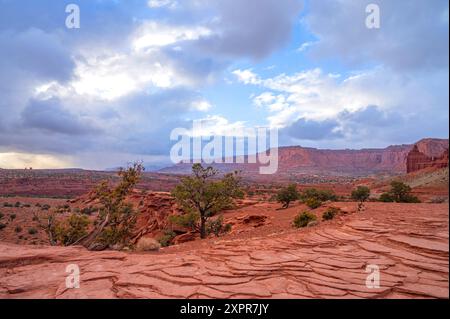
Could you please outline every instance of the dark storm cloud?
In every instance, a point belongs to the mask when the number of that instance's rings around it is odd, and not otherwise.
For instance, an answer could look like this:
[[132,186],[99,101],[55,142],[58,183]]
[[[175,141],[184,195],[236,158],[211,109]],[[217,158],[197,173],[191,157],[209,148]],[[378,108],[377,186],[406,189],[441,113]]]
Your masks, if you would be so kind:
[[281,130],[280,134],[284,135],[285,134],[291,137],[296,139],[307,140],[312,140],[335,139],[341,137],[343,137],[341,132],[336,131],[339,127],[339,123],[335,120],[329,120],[319,121],[309,120],[301,118],[289,126]]
[[41,80],[54,80],[64,82],[71,78],[73,69],[75,65],[71,57],[70,51],[65,47],[60,38],[56,35],[47,33],[37,28],[31,28],[21,32],[9,31],[0,31],[0,65],[2,69],[0,80],[3,85],[7,85],[10,83],[16,83],[14,77],[32,77]]
[[400,113],[389,111],[383,111],[377,106],[372,105],[355,112],[344,111],[339,115],[339,119],[343,121],[358,125],[378,127],[379,128],[387,127],[393,125],[402,125],[404,120]]
[[[319,57],[336,57],[336,53],[343,60],[351,64],[357,65],[375,63],[381,63],[394,69],[401,70],[411,70],[433,68],[448,67],[449,44],[448,39],[448,0],[425,1],[421,0],[400,1],[384,0],[375,1],[365,0],[358,1],[350,0],[322,0],[310,2],[310,12],[306,19],[306,24],[320,40],[312,49],[312,54]],[[369,3],[376,3],[380,6],[381,25],[380,29],[368,29],[365,24],[367,15],[365,9]]]
[[214,36],[204,39],[199,43],[207,50],[212,50],[218,54],[259,59],[267,56],[275,50],[286,44],[290,39],[293,27],[302,7],[302,1],[298,0],[273,1],[271,0],[249,0],[245,1],[235,0],[222,0],[213,2],[216,6],[218,14],[218,21],[210,25],[218,31]]
[[[47,151],[66,153],[88,150],[115,151],[167,154],[170,146],[169,133],[174,127],[188,126],[184,118],[189,117],[194,118],[200,114],[192,109],[192,103],[202,97],[197,89],[215,81],[235,58],[261,58],[269,55],[287,42],[300,9],[300,1],[290,0],[276,2],[267,0],[229,1],[178,1],[178,10],[150,9],[146,0],[109,1],[98,0],[0,0],[0,92],[1,96],[0,147],[4,150],[11,149],[34,152]],[[130,43],[133,32],[144,22],[149,20],[174,26],[201,26],[211,29],[211,40],[203,38],[156,49],[149,54],[142,54],[129,59],[135,65],[149,66],[156,63],[173,68],[192,85],[165,90],[146,88],[141,92],[136,92],[112,102],[94,100],[77,95],[71,88],[63,101],[36,96],[36,87],[53,82],[63,87],[78,77],[75,72],[77,63],[88,64],[84,52],[98,52],[101,61],[100,53],[130,55]],[[65,27],[66,5],[72,3],[79,5],[81,16],[81,29],[70,30]],[[141,59],[150,59],[148,63]]]
[[[321,121],[309,120],[302,118],[296,121],[292,124],[280,130],[280,138],[283,144],[294,144],[300,141],[308,141],[325,142],[325,146],[330,141],[337,141],[341,140],[348,144],[358,144],[362,142],[369,145],[374,141],[390,141],[387,143],[411,143],[426,137],[448,137],[448,132],[446,128],[449,120],[448,115],[443,114],[438,115],[433,112],[422,114],[403,114],[394,110],[384,110],[377,106],[372,105],[353,112],[346,110],[340,113],[333,119]],[[420,122],[420,127],[416,124]]]
[[47,100],[30,100],[29,103],[21,113],[22,123],[26,128],[38,129],[52,133],[57,133],[69,135],[81,135],[97,133],[98,129],[93,126],[89,121],[69,112],[62,107],[60,101],[54,98]]

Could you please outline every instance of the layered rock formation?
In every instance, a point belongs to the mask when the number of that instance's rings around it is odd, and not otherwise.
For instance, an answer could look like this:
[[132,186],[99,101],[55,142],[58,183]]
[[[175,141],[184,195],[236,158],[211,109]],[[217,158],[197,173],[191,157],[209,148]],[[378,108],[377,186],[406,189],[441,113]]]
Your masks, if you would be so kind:
[[[449,298],[449,286],[448,205],[367,203],[367,212],[349,215],[342,223],[329,223],[303,230],[293,230],[260,238],[215,241],[193,250],[181,250],[176,253],[155,253],[89,252],[80,247],[32,247],[0,243],[0,298],[341,298]],[[67,266],[77,264],[80,269],[80,289],[70,289],[66,288]],[[380,271],[379,287],[367,287],[368,269],[373,271],[374,267]]]
[[[377,173],[389,173],[398,174],[406,172],[406,164],[408,154],[416,144],[418,150],[427,156],[432,157],[440,156],[448,147],[449,143],[448,139],[424,139],[413,145],[396,145],[381,149],[341,150],[324,150],[313,148],[307,148],[298,146],[290,147],[281,147],[278,151],[278,164],[279,162],[278,174],[286,174],[290,175],[301,174],[349,175],[357,175],[362,176]],[[260,164],[214,164],[214,166],[223,172],[235,170],[240,170],[246,175],[258,175]],[[162,172],[171,173],[190,173],[192,164],[180,164],[161,170]]]
[[444,168],[448,166],[449,162],[449,152],[447,148],[440,157],[429,156],[426,155],[420,151],[418,145],[414,145],[413,149],[408,153],[406,166],[407,168],[407,173],[411,173],[428,168]]

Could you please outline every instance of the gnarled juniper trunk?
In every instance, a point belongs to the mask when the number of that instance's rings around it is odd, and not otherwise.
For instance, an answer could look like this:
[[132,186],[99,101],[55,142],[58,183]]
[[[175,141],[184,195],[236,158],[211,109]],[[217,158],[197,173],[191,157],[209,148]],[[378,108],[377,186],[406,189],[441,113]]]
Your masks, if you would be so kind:
[[206,219],[207,219],[205,215],[207,214],[203,213],[201,214],[200,223],[200,235],[201,239],[205,239],[207,234],[206,233]]

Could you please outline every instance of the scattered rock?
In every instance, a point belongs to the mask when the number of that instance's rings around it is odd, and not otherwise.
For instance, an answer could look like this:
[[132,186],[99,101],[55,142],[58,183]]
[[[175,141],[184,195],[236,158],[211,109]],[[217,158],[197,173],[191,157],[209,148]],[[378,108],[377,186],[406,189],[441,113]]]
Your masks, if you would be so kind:
[[138,242],[136,245],[136,251],[142,252],[149,251],[158,251],[161,247],[160,243],[156,241],[156,240],[152,238],[142,237]]
[[267,216],[263,215],[247,215],[242,218],[242,223],[247,225],[251,224],[254,227],[260,227],[265,225],[266,224]]
[[318,225],[319,224],[318,221],[312,221],[308,223],[307,226],[308,227],[313,227]]
[[174,244],[179,244],[191,241],[193,241],[197,238],[197,234],[192,232],[189,232],[184,234],[176,236],[173,241]]

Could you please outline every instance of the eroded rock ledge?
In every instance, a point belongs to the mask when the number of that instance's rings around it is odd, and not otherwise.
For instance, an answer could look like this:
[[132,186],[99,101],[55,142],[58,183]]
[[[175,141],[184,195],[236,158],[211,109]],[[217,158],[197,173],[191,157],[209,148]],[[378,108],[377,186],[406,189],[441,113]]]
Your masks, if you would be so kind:
[[[352,215],[344,224],[326,224],[306,230],[248,240],[219,241],[202,250],[188,250],[173,254],[160,253],[144,254],[113,252],[91,253],[80,247],[67,248],[18,246],[0,243],[0,298],[445,298],[449,298],[448,273],[448,204],[379,204],[360,214]],[[81,270],[81,289],[65,289],[66,266],[70,264],[78,264]],[[378,290],[366,288],[366,265],[378,265],[381,272],[381,286]]]

